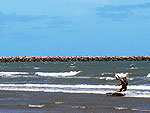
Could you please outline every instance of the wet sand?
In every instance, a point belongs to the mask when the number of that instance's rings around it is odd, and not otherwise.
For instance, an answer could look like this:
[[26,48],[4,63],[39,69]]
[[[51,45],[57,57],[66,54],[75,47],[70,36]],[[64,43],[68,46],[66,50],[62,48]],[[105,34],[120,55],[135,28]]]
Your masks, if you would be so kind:
[[131,113],[135,112],[137,113],[146,112],[150,112],[150,107],[149,109],[150,103],[150,99],[148,98],[136,98],[118,97],[114,97],[98,94],[80,94],[60,93],[38,92],[30,92],[10,91],[0,91],[0,112],[10,113],[23,112],[32,112],[39,113],[43,112],[58,113]]

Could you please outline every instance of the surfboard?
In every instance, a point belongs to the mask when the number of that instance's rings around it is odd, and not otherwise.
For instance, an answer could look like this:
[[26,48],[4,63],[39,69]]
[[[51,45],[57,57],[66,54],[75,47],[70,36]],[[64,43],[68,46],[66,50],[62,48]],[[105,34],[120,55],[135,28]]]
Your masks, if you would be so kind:
[[115,92],[110,92],[105,94],[108,96],[125,96],[125,93]]

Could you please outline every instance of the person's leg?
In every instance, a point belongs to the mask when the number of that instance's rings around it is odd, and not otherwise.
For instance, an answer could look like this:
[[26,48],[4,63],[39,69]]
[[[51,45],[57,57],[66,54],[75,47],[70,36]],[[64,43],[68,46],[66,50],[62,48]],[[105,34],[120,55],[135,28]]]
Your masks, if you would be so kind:
[[126,89],[122,89],[122,91],[126,91]]
[[123,89],[120,89],[116,90],[116,92],[121,92],[122,90]]

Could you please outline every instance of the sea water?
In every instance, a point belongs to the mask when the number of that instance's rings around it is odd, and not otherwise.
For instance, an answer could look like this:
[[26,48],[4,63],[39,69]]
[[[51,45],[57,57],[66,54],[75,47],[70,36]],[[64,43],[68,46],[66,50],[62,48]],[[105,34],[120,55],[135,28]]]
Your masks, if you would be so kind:
[[134,97],[145,97],[150,98],[150,62],[37,62],[33,63],[29,62],[22,63],[24,62],[16,62],[14,63],[0,63],[0,90],[4,90],[27,91],[34,91],[53,92],[76,93],[93,93],[105,94],[106,92],[113,91],[117,90],[121,86],[115,86],[115,84],[120,83],[120,81],[115,79],[115,75],[121,75],[125,74],[129,83],[127,90],[127,95],[125,96]]
[[[150,62],[146,61],[110,61],[106,62],[100,61],[102,62],[20,62],[4,63],[0,63],[0,91],[19,92],[35,92],[51,93],[84,94],[96,94],[96,95],[100,94],[104,95],[108,92],[113,92],[122,87],[120,86],[114,86],[121,82],[115,78],[115,74],[120,76],[125,75],[127,78],[129,84],[127,88],[126,94],[127,95],[121,98],[150,98]],[[29,108],[38,107],[38,108],[46,106],[44,105],[33,105],[29,103]],[[124,109],[127,107],[117,107],[116,105],[115,109]],[[60,101],[56,101],[57,104]]]

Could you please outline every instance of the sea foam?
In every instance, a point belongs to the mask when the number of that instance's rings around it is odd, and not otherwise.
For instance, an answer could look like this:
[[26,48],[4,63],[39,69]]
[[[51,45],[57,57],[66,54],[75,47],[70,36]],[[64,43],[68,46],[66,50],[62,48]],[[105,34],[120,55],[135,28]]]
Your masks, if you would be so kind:
[[0,72],[0,76],[5,76],[14,77],[18,77],[26,75],[35,75],[42,76],[57,77],[67,77],[76,75],[82,71],[71,71],[69,72],[34,72],[36,73],[32,72],[33,73],[25,72]]
[[[54,84],[0,84],[0,90],[4,90],[21,91],[33,91],[38,92],[36,91],[49,92],[55,92],[72,93],[83,93],[100,94],[106,94],[108,92],[113,92],[121,87],[117,86],[111,85],[88,85],[84,84],[74,85],[70,85]],[[141,85],[136,86],[134,85],[130,85],[129,87],[128,85],[128,90],[124,93],[126,93],[126,97],[141,97],[150,98],[150,93],[147,93],[150,91],[150,87],[149,86]]]
[[34,108],[40,108],[46,106],[44,105],[29,105],[29,107]]
[[5,76],[18,75],[25,75],[30,73],[27,72],[0,72],[0,76]]
[[69,72],[51,72],[53,73],[47,72],[36,72],[35,75],[44,76],[57,77],[65,77],[72,76],[76,75],[82,71],[71,71]]

